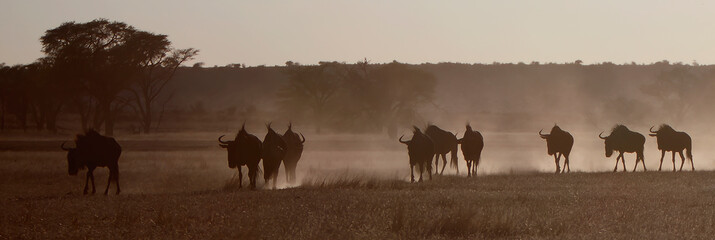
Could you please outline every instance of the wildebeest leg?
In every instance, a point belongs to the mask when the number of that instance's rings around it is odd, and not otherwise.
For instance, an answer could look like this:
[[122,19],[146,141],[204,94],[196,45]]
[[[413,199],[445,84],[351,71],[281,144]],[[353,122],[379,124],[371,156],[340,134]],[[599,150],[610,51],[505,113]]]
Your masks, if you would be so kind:
[[670,151],[672,152],[672,156],[673,172],[677,171],[676,170],[675,159],[674,160],[675,156],[675,151]]
[[471,168],[472,170],[471,165],[471,161],[468,160],[466,161],[468,173],[468,177],[471,177]]
[[272,176],[273,176],[273,189],[276,189],[277,182],[278,172],[279,167],[277,167],[276,170]]
[[564,154],[565,159],[564,164],[563,171],[567,171],[566,170],[568,166],[568,172],[570,172],[570,169],[569,156]]
[[88,192],[88,184],[92,169],[91,171],[89,168],[86,174],[85,185],[83,192],[84,195],[85,193],[85,196]]
[[93,175],[93,171],[90,171],[89,174],[90,174],[90,178],[92,185],[92,194],[96,193],[95,182],[94,176]]
[[[420,176],[418,182],[422,182],[423,178],[422,180],[422,176],[424,168],[424,164],[419,164],[418,168],[419,167]],[[431,174],[431,169],[430,172]]]
[[119,194],[120,192],[119,184],[118,179],[118,168],[110,168],[110,174],[108,180],[107,185],[105,189],[104,195],[107,195],[111,184],[111,181],[114,180],[116,184],[117,188],[116,194]]
[[111,183],[112,179],[114,176],[114,170],[113,172],[110,168],[110,176],[109,174],[107,185],[105,189],[104,195],[107,195],[109,187]]
[[472,160],[472,167],[470,168],[468,168],[468,172],[471,172],[473,177],[476,177],[476,171],[478,163],[478,161],[476,160]]
[[680,151],[678,152],[680,156],[682,161],[681,162],[681,166],[679,170],[680,171],[682,171],[683,166],[685,162],[685,157],[684,159],[683,151]]
[[411,182],[415,182],[414,173],[414,165],[410,164],[411,180]]
[[119,178],[118,167],[115,169],[114,180],[116,185],[117,191],[116,189],[116,194],[119,194],[120,192]]
[[639,157],[637,157],[635,163],[634,167],[633,172],[636,172],[636,169],[639,162]]
[[479,160],[474,160],[473,163],[473,168],[474,168],[473,172],[473,176],[475,177],[477,176],[477,172],[478,168]]
[[432,171],[431,166],[431,162],[430,164],[429,160],[427,166],[424,167],[426,168],[429,175],[429,179],[432,180],[432,176],[431,169]]
[[439,161],[439,154],[435,154],[435,174],[439,174],[439,169],[438,165]]
[[252,166],[250,167],[249,168],[249,173],[250,189],[254,190],[256,187],[256,182],[257,170],[258,166]]
[[617,167],[619,162],[619,160],[621,156],[622,155],[618,155],[616,159],[616,164],[614,168],[613,172],[616,172],[617,171]]
[[291,184],[295,182],[296,180],[296,170],[297,164],[291,164],[290,171],[289,169],[290,173],[290,182]]
[[664,150],[662,150],[661,159],[660,158],[660,163],[658,171],[661,171],[662,167],[662,165],[664,157],[666,151]]
[[626,166],[625,163],[625,159],[624,154],[622,151],[620,154],[623,168],[623,172],[627,172]]
[[556,169],[556,173],[560,173],[561,172],[560,163],[559,164],[560,160],[560,153],[555,153],[557,154],[554,154]]
[[238,168],[239,178],[239,188],[242,188],[242,168],[240,165],[236,168]]
[[286,181],[289,183],[291,183],[290,171],[288,170],[290,170],[288,165],[287,162],[284,161],[283,164],[284,162],[284,166]]
[[441,155],[443,162],[443,166],[440,172],[440,175],[442,175],[445,169],[447,163],[446,156],[446,152],[445,154],[441,154]]

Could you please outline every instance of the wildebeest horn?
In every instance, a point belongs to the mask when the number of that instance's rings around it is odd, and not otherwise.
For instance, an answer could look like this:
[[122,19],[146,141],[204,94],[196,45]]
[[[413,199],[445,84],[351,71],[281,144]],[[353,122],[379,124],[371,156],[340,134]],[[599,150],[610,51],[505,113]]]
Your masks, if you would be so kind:
[[301,144],[302,142],[303,144],[306,140],[302,133],[300,133],[300,135],[302,138]]
[[65,148],[64,146],[66,142],[63,142],[61,146],[61,149],[65,150],[66,151],[68,151],[72,149],[70,148]]
[[541,129],[539,133],[540,136],[549,136],[549,134],[542,134],[543,129]]
[[222,141],[222,137],[226,135],[223,135],[219,137],[218,140],[218,141],[223,144],[227,144],[230,142],[226,141],[227,142]]
[[402,141],[402,139],[404,136],[403,134],[399,139],[398,141],[404,144],[408,144],[410,142],[408,141]]
[[599,139],[600,138],[605,140],[608,136],[607,137],[603,137],[602,134],[603,133],[602,131],[599,135]]
[[292,124],[290,121],[289,124],[288,130],[291,130],[292,126]]
[[272,128],[270,127],[272,123],[273,122],[270,122],[266,124],[267,129],[268,129]]
[[658,133],[656,132],[655,132],[652,130],[654,126],[653,126],[648,130],[652,133]]

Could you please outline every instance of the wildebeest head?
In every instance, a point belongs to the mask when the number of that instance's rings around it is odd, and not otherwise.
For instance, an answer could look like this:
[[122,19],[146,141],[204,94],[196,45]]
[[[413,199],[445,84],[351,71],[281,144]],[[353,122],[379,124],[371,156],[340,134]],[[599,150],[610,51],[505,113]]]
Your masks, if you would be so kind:
[[84,168],[84,166],[81,162],[80,154],[77,148],[74,148],[64,147],[65,143],[64,141],[61,146],[62,149],[68,152],[67,154],[68,168],[68,174],[73,176],[77,175],[78,171]]
[[[292,131],[292,123],[289,122],[289,124],[288,128],[284,134],[285,135],[291,135],[292,137],[292,134],[296,134],[296,133]],[[300,142],[302,144],[306,142],[305,137],[301,134],[303,133],[299,133],[302,139]]]
[[224,141],[223,142],[222,137],[226,135],[223,135],[218,138],[220,148],[221,147],[227,149],[228,155],[228,164],[230,168],[235,168],[237,165],[238,150],[238,146],[236,141]]
[[649,129],[649,131],[652,133],[648,135],[656,137],[659,135],[665,135],[672,134],[676,132],[672,127],[666,124],[662,124],[657,131],[653,131],[654,126]]
[[[434,146],[432,140],[418,128],[415,125],[414,127],[412,140],[404,141],[401,139],[405,136],[401,136],[398,141],[402,143],[407,145],[408,149],[408,154],[410,159],[410,163],[413,164],[426,161],[428,163],[434,153]],[[431,168],[431,165],[427,167]]]
[[542,134],[543,129],[538,132],[541,138],[547,140],[547,151],[550,156],[560,151],[562,152],[569,149],[571,144],[564,145],[564,141],[569,138],[568,133],[564,131],[556,125],[553,126],[549,134]]
[[275,157],[282,158],[285,153],[287,146],[285,142],[280,135],[275,132],[271,127],[271,123],[267,123],[269,124],[266,124],[267,130],[268,131],[265,137],[263,142],[264,146],[270,148],[271,153],[265,153],[268,154],[275,154]]
[[283,138],[287,145],[289,142],[298,145],[294,147],[300,148],[302,151],[303,144],[304,144],[306,140],[302,133],[296,133],[292,131],[292,123],[289,123],[288,129],[286,131],[283,135]]
[[613,152],[615,151],[616,145],[615,141],[620,138],[622,139],[623,137],[624,136],[631,132],[626,126],[622,125],[619,124],[614,127],[611,132],[611,135],[604,137],[602,135],[603,131],[599,136],[600,138],[604,140],[605,146],[605,156],[608,157],[612,156]]
[[603,139],[605,143],[605,156],[607,157],[611,157],[614,151],[616,146],[615,141],[620,138],[621,139],[625,136],[629,134],[631,132],[626,126],[619,124],[612,129],[611,134],[612,135],[606,136],[602,136],[603,131],[600,135],[599,133],[599,138]]
[[614,151],[614,148],[612,139],[610,139],[610,136],[602,136],[603,132],[602,131],[599,135],[599,138],[603,139],[605,143],[605,156],[607,157],[611,157]]

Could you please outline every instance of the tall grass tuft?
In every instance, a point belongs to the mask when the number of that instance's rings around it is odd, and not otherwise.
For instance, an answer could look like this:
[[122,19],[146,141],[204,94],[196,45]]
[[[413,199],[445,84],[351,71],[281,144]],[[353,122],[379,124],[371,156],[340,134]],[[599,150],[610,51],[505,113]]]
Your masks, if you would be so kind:
[[346,173],[344,174],[323,176],[319,176],[304,178],[300,187],[303,188],[316,188],[339,189],[366,188],[364,189],[399,189],[406,183],[395,178],[392,178],[373,176],[362,174],[350,174]]

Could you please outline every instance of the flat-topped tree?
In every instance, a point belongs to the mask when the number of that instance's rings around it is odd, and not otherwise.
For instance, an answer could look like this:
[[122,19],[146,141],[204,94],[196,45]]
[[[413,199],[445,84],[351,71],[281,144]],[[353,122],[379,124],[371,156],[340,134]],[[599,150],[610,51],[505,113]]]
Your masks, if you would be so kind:
[[[60,79],[78,90],[74,98],[75,108],[79,110],[84,129],[88,127],[90,117],[94,114],[94,127],[105,126],[105,135],[113,135],[115,113],[127,104],[133,106],[142,120],[151,122],[151,107],[145,107],[155,101],[177,67],[183,62],[192,58],[198,52],[192,49],[174,50],[165,35],[138,30],[126,23],[99,19],[84,23],[66,22],[53,29],[47,30],[41,40],[46,58],[53,62],[56,67],[63,69]],[[138,94],[128,94],[134,91]]]

